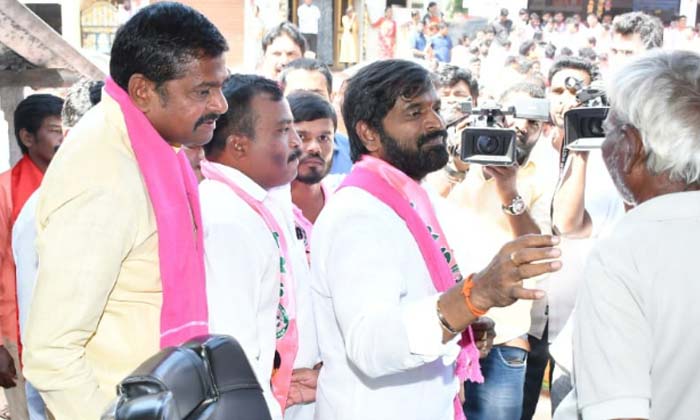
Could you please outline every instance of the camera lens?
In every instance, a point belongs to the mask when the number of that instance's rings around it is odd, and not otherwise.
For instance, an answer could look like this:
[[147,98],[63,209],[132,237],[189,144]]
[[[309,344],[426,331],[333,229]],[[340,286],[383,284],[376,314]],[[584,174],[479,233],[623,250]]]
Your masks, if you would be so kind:
[[491,155],[495,153],[498,149],[499,143],[498,138],[493,136],[482,135],[478,137],[476,144],[476,153],[481,154],[487,155]]
[[603,120],[598,118],[589,118],[586,125],[588,133],[587,132],[587,137],[604,137],[605,135],[603,127]]

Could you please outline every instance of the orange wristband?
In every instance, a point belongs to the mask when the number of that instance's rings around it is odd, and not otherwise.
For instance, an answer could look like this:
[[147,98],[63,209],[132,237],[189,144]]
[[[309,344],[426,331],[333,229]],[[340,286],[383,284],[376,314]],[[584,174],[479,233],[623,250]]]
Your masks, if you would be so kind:
[[462,288],[462,293],[464,297],[465,303],[467,307],[474,316],[479,317],[484,316],[487,312],[486,310],[482,310],[475,307],[471,301],[471,292],[474,285],[473,281],[474,273],[472,273],[464,280]]

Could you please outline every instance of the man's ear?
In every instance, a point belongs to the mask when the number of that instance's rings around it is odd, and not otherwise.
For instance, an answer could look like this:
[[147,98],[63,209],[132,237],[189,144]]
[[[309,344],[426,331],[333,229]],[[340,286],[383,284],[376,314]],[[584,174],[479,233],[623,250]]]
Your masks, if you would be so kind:
[[226,143],[225,150],[227,154],[236,160],[246,157],[249,152],[251,144],[251,140],[247,136],[243,135],[235,134],[231,134],[226,138]]
[[379,133],[368,124],[364,121],[360,121],[356,123],[355,130],[362,143],[368,151],[372,154],[378,152],[381,148],[381,142]]
[[144,76],[143,74],[135,73],[130,78],[128,84],[128,94],[138,109],[142,111],[144,114],[148,114],[154,104],[154,100],[160,100],[160,96],[156,89],[156,84]]
[[35,139],[33,134],[29,132],[26,128],[21,128],[19,131],[19,138],[21,142],[25,147],[30,148],[34,145],[34,141]]
[[625,143],[625,161],[622,170],[626,173],[630,174],[635,167],[645,166],[646,162],[646,155],[641,134],[637,128],[628,124],[626,124],[621,128],[627,140]]

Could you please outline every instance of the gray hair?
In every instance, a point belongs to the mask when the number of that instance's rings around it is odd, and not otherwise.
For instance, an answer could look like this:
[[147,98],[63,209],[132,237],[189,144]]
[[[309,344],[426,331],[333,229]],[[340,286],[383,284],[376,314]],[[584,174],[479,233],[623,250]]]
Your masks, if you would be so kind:
[[85,79],[84,78],[72,85],[68,91],[62,112],[62,122],[65,128],[73,128],[84,114],[101,100],[101,90],[104,85],[104,81],[96,81]]
[[668,173],[669,178],[673,181],[691,184],[700,181],[700,55],[693,52],[677,51],[653,50],[640,57],[619,71],[611,81],[608,91],[612,112],[620,124],[629,123],[639,130],[647,157],[647,167],[652,174]]
[[663,24],[660,19],[642,12],[629,12],[615,17],[613,21],[613,31],[622,35],[630,35],[636,33],[640,34],[640,38],[646,49],[661,47],[663,43]]

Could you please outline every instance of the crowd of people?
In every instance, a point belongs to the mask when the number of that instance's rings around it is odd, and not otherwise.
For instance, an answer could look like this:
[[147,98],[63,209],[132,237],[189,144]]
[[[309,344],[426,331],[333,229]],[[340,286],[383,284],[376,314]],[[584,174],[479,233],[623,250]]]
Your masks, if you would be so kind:
[[[614,17],[540,16],[523,10],[514,24],[505,9],[488,27],[452,46],[444,17],[432,1],[423,17],[416,11],[409,59],[396,59],[395,42],[380,43],[385,57],[335,76],[322,61],[305,57],[310,32],[285,21],[270,29],[262,39],[263,57],[256,74],[230,74],[223,57],[229,44],[206,16],[183,4],[161,2],[141,8],[118,31],[112,45],[109,77],[103,81],[80,81],[62,98],[44,93],[27,96],[14,111],[15,135],[24,157],[0,177],[0,386],[4,387],[13,419],[96,420],[111,408],[117,385],[152,354],[204,334],[229,334],[240,343],[261,387],[272,419],[310,420],[377,419],[532,419],[548,371],[554,419],[648,419],[693,418],[700,408],[694,396],[700,381],[690,368],[700,344],[692,331],[698,314],[691,254],[700,229],[700,56],[680,45],[691,38],[682,19],[666,30],[659,19],[636,11]],[[529,101],[549,103],[545,120],[496,112],[489,123],[514,134],[514,162],[509,165],[477,164],[460,158],[462,132],[481,123],[473,109],[507,110]],[[604,92],[609,100],[603,147],[585,151],[566,148],[566,112],[585,105],[581,92]],[[397,31],[389,10],[375,25],[381,35]]]

